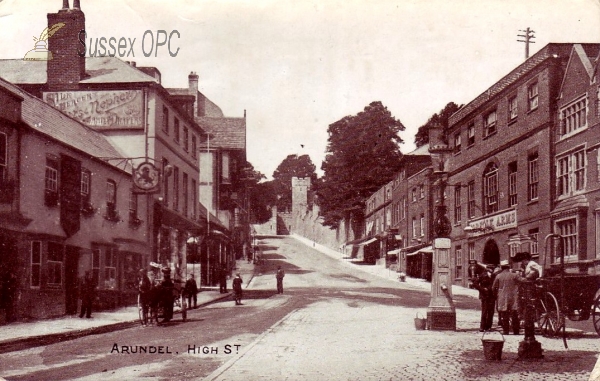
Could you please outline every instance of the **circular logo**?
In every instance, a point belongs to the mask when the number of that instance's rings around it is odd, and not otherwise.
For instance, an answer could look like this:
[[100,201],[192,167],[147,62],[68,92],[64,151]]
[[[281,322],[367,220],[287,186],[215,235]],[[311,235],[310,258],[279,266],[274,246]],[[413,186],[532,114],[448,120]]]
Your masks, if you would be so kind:
[[134,172],[134,184],[139,188],[146,191],[154,190],[159,184],[160,175],[158,170],[152,163],[148,162],[144,162],[137,167]]

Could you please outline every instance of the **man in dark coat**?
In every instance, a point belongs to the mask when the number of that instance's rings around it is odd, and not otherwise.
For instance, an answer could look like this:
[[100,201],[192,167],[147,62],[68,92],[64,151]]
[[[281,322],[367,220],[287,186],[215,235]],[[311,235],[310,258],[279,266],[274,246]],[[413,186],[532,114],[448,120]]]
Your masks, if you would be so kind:
[[518,281],[519,275],[510,271],[510,266],[508,260],[502,260],[501,265],[502,271],[495,277],[492,287],[493,291],[496,298],[498,311],[502,328],[505,335],[509,335],[509,328],[512,328],[513,334],[519,335],[520,323],[518,313],[518,295],[519,285]]
[[470,267],[473,267],[475,273],[471,279],[473,288],[477,289],[479,292],[479,298],[481,301],[481,309],[480,332],[491,330],[493,324],[493,320],[495,305],[495,300],[492,289],[493,280],[492,275],[494,265],[484,267],[473,260],[470,262]]
[[243,280],[242,279],[239,273],[238,273],[234,279],[233,278],[232,286],[234,293],[235,304],[237,305],[241,305],[242,291]]
[[90,271],[86,271],[81,287],[81,298],[82,302],[81,307],[81,311],[79,317],[82,318],[86,315],[86,318],[91,318],[92,308],[93,301],[95,296],[95,291],[96,285]]
[[276,274],[277,286],[277,290],[278,294],[283,294],[283,279],[285,275],[285,273],[281,266],[278,266],[277,272]]
[[192,308],[192,298],[193,300],[193,309],[197,308],[197,297],[198,289],[197,284],[192,273],[191,275],[190,273],[189,278],[186,282],[184,289],[184,292],[187,297],[187,300],[189,308]]

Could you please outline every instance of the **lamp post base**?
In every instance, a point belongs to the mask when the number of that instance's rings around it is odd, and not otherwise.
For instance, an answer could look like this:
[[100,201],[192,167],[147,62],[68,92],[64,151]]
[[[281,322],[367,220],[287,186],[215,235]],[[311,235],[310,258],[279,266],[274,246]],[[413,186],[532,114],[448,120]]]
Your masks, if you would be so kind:
[[432,308],[430,307],[427,312],[427,325],[429,330],[456,330],[456,311],[451,308]]
[[534,339],[525,339],[519,343],[518,354],[518,359],[522,360],[533,359],[541,359],[544,357],[542,352],[543,352],[542,348],[541,343],[537,341],[533,338]]

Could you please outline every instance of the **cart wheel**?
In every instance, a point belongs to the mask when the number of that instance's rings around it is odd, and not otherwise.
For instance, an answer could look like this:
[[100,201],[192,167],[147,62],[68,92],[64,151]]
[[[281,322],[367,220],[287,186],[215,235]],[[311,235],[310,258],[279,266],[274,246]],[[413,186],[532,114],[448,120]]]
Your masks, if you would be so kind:
[[142,296],[138,295],[137,303],[138,307],[138,312],[140,323],[144,326],[148,324],[148,318],[149,312],[147,308],[145,312],[141,301],[141,297]]
[[179,296],[180,300],[181,310],[182,320],[185,322],[187,319],[187,305],[185,297],[182,295]]
[[564,323],[564,317],[560,312],[559,306],[557,300],[552,293],[546,291],[540,299],[538,304],[538,308],[536,312],[537,323],[539,328],[544,336],[554,337],[558,335]]
[[598,292],[597,292],[596,296],[593,302],[592,313],[593,319],[593,323],[596,331],[600,336],[600,291]]

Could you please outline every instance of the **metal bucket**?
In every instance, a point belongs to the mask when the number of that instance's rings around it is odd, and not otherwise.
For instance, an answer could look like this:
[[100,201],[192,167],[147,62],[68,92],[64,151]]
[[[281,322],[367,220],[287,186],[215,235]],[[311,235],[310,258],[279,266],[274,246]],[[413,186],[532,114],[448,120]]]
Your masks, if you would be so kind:
[[415,318],[414,317],[415,328],[418,330],[426,330],[427,320],[428,319],[420,317],[420,315],[418,311]]
[[502,340],[493,339],[485,338],[485,333],[484,333],[481,340],[483,345],[484,354],[485,360],[497,361],[501,360],[502,353],[504,341],[504,336],[500,333],[498,333],[502,336]]

